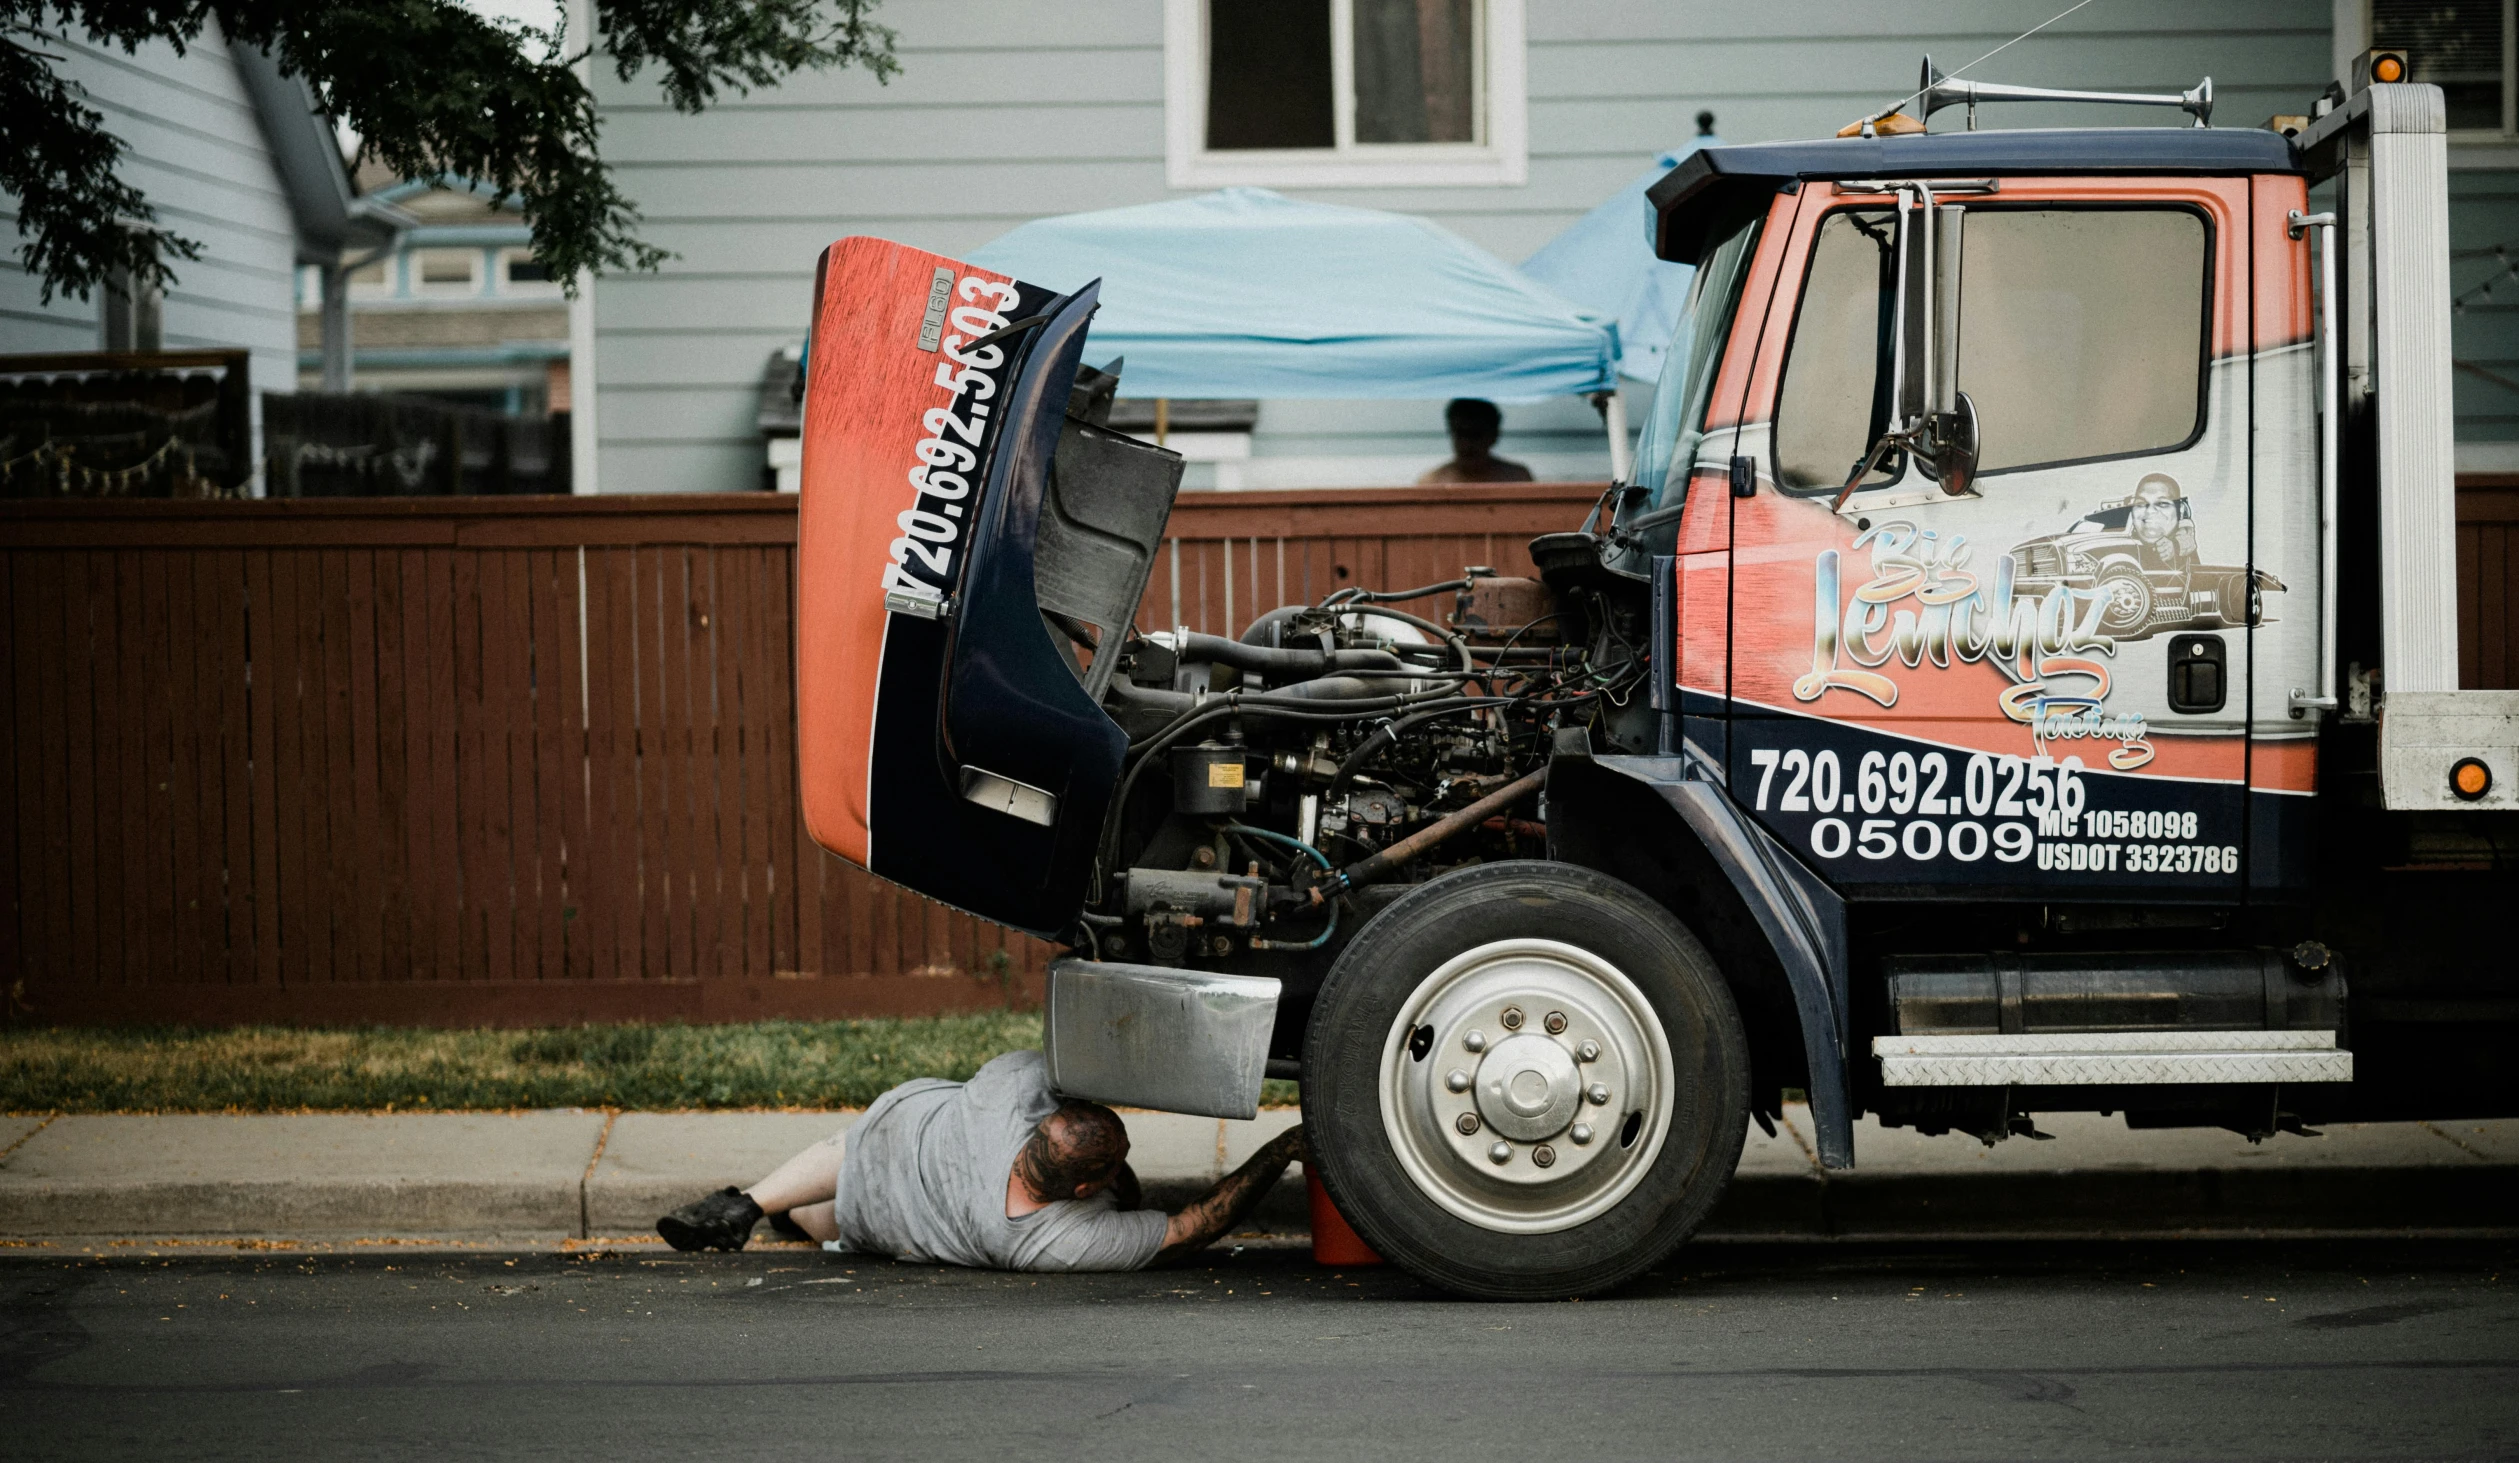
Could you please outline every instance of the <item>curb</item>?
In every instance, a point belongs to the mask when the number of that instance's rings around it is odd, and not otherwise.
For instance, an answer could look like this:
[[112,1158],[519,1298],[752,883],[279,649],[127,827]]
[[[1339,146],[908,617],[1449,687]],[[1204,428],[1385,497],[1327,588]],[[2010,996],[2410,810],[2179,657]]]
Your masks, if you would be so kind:
[[[2133,1238],[2509,1237],[2519,1233],[2519,1167],[2482,1167],[2448,1171],[2337,1169],[2315,1173],[2147,1172],[2100,1170],[2064,1174],[1791,1178],[1745,1176],[1734,1183],[1697,1235],[1707,1241],[2119,1240]],[[590,1176],[574,1183],[229,1181],[0,1184],[0,1234],[8,1237],[278,1235],[312,1238],[379,1234],[631,1236],[649,1234],[655,1217],[691,1197],[692,1185],[664,1180],[598,1183]],[[1278,1182],[1248,1227],[1286,1234],[1309,1230],[1309,1216],[1299,1176]],[[1205,1191],[1203,1178],[1147,1181],[1147,1203],[1172,1209]]]
[[[558,1110],[514,1114],[80,1116],[0,1120],[0,1240],[111,1236],[327,1239],[399,1235],[623,1240],[650,1234],[657,1216],[714,1187],[744,1182],[854,1119],[850,1113],[669,1114]],[[2088,1147],[1988,1150],[1885,1132],[1866,1136],[1875,1166],[1830,1174],[1811,1161],[1800,1112],[1787,1111],[1788,1133],[1752,1139],[1728,1191],[1699,1233],[1707,1241],[2097,1240],[2519,1234],[2519,1120],[2442,1131],[2428,1124],[2345,1132],[2319,1146],[2249,1147],[2210,1135],[2141,1146],[2167,1160],[2153,1167],[2129,1160],[2135,1149],[2093,1122],[2078,1128]],[[1248,1124],[1135,1112],[1127,1116],[1148,1202],[1174,1209],[1200,1193],[1296,1115],[1277,1111]],[[1308,1203],[1299,1177],[1275,1184],[1247,1227],[1286,1235],[1309,1231]]]

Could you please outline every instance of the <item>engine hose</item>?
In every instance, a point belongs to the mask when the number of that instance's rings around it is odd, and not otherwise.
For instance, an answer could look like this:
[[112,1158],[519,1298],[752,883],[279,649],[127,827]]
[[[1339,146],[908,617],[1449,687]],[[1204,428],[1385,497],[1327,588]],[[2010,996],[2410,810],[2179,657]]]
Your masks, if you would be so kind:
[[1268,646],[1270,631],[1280,623],[1308,612],[1311,607],[1302,605],[1279,606],[1256,617],[1239,637],[1245,644]]
[[[1342,894],[1384,878],[1448,839],[1504,811],[1522,798],[1541,789],[1548,771],[1544,766],[1414,834],[1334,873],[1327,883],[1328,896]],[[1315,900],[1323,900],[1324,894],[1316,889]]]
[[1375,697],[1407,694],[1414,679],[1450,678],[1457,673],[1431,672],[1421,678],[1387,675],[1325,675],[1275,688],[1268,694],[1293,700],[1320,703],[1351,702]]
[[[1316,847],[1289,836],[1239,823],[1226,824],[1228,831],[1286,846],[1311,857],[1325,873],[1331,869],[1329,861]],[[1252,949],[1316,949],[1326,944],[1336,931],[1338,923],[1338,910],[1335,903],[1328,905],[1328,920],[1323,929],[1309,940],[1273,940],[1253,937],[1247,942]]]
[[1254,936],[1246,941],[1250,948],[1257,950],[1282,949],[1304,950],[1317,949],[1325,945],[1336,932],[1338,924],[1338,905],[1333,901],[1326,906],[1328,917],[1324,928],[1310,940],[1272,940]]
[[1454,631],[1437,623],[1406,612],[1379,606],[1366,610],[1358,610],[1342,605],[1339,612],[1382,616],[1399,620],[1435,636],[1450,646],[1460,659],[1459,671],[1475,675],[1476,669],[1467,641]]
[[1324,795],[1324,803],[1334,802],[1359,770],[1383,749],[1395,744],[1399,734],[1425,722],[1463,711],[1498,705],[1510,705],[1513,698],[1492,697],[1467,700],[1459,706],[1447,706],[1384,722],[1340,763]]
[[1195,632],[1183,637],[1177,654],[1184,661],[1223,664],[1276,678],[1310,677],[1329,672],[1399,672],[1405,669],[1398,657],[1383,650],[1323,650],[1315,648],[1273,648]]
[[[1411,671],[1402,676],[1331,676],[1266,691],[1234,690],[1202,697],[1186,692],[1136,686],[1118,679],[1104,693],[1105,706],[1124,727],[1128,716],[1141,712],[1161,714],[1168,719],[1131,740],[1131,749],[1141,748],[1189,717],[1207,715],[1221,704],[1220,695],[1237,697],[1237,706],[1276,706],[1318,713],[1339,712],[1351,707],[1364,716],[1389,714],[1394,706],[1404,708],[1458,696],[1458,683],[1467,679],[1455,671]],[[1426,690],[1410,691],[1403,688],[1410,683],[1429,683]],[[1321,692],[1304,688],[1327,687]],[[1341,694],[1361,690],[1365,694]]]
[[1325,872],[1332,870],[1330,862],[1316,847],[1290,836],[1236,822],[1227,824],[1225,830],[1283,845],[1308,856]]
[[1179,732],[1208,720],[1236,714],[1276,714],[1290,719],[1342,721],[1392,715],[1458,697],[1457,687],[1447,686],[1422,692],[1394,693],[1352,700],[1280,698],[1273,693],[1246,694],[1236,689],[1194,705],[1157,731],[1129,743],[1130,756],[1158,750]]
[[1399,591],[1377,591],[1355,588],[1336,591],[1324,601],[1324,609],[1362,603],[1380,605],[1430,597],[1437,594],[1466,589],[1474,582],[1466,577],[1414,589]]

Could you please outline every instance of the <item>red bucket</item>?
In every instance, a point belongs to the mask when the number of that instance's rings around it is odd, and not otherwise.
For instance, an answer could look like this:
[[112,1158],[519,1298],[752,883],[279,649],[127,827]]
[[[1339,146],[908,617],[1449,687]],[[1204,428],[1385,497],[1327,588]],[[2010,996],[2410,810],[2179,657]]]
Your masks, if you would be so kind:
[[1307,1165],[1305,1169],[1311,1220],[1312,1252],[1315,1263],[1344,1267],[1375,1265],[1386,1263],[1353,1230],[1338,1211],[1316,1174]]

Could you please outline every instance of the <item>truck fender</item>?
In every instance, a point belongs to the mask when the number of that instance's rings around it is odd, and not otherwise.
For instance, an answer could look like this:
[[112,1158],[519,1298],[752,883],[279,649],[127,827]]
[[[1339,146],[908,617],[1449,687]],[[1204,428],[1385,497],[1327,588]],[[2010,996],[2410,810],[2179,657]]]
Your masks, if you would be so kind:
[[[1780,968],[1798,1026],[1807,1070],[1806,1084],[1820,1161],[1829,1170],[1853,1166],[1852,1115],[1845,1053],[1847,948],[1843,902],[1768,835],[1744,818],[1702,759],[1684,752],[1680,756],[1557,755],[1550,764],[1547,811],[1551,856],[1647,886],[1658,881],[1638,864],[1640,845],[1684,835],[1692,838],[1744,907],[1750,924]],[[1613,792],[1625,784],[1641,784],[1654,794],[1659,807],[1639,815],[1631,796]],[[1646,889],[1668,904],[1669,889]],[[1676,828],[1659,814],[1676,815]]]

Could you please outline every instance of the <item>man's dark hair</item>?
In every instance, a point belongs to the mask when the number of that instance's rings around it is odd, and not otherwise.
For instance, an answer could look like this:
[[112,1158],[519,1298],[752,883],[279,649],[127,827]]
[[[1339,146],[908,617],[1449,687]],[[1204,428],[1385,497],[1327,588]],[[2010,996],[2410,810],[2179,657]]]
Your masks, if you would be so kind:
[[1463,398],[1453,400],[1447,405],[1445,416],[1448,430],[1454,435],[1473,434],[1494,438],[1501,433],[1501,411],[1491,402],[1483,399]]
[[1024,1180],[1037,1196],[1053,1200],[1073,1197],[1076,1187],[1108,1179],[1127,1153],[1126,1129],[1115,1112],[1101,1104],[1067,1099],[1036,1127],[1017,1160]]

